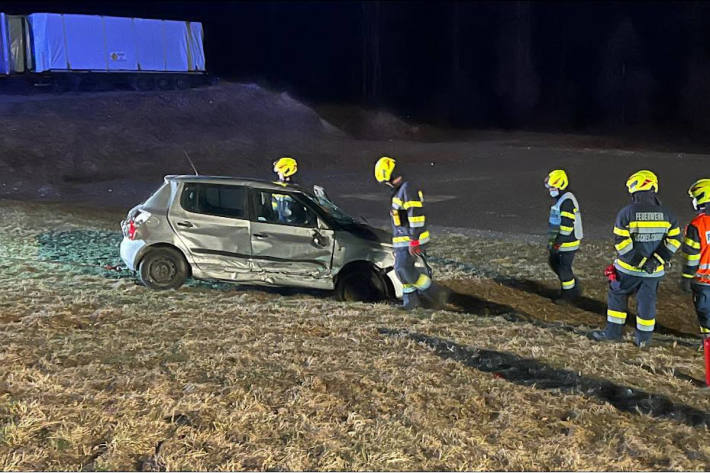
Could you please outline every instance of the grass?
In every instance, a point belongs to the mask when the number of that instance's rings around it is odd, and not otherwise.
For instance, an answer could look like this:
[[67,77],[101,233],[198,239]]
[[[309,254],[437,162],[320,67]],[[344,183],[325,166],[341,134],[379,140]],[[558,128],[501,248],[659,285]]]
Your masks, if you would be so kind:
[[[668,397],[671,401],[710,413],[710,397],[691,380],[702,379],[702,356],[690,342],[696,322],[688,298],[675,290],[672,275],[661,290],[658,320],[674,334],[657,334],[658,345],[640,352],[629,342],[615,345],[593,344],[581,332],[602,325],[603,319],[592,302],[603,305],[603,282],[599,274],[611,253],[605,245],[586,244],[576,264],[591,303],[586,308],[559,308],[544,297],[555,286],[539,247],[522,243],[476,241],[459,236],[440,236],[434,248],[435,270],[458,295],[446,311],[407,314],[384,304],[346,304],[307,293],[291,294],[220,284],[193,283],[176,291],[154,292],[137,285],[130,276],[94,268],[71,266],[69,262],[116,263],[117,222],[123,217],[89,209],[74,210],[54,205],[0,201],[0,320],[0,465],[6,470],[624,470],[699,470],[710,464],[710,432],[664,417],[624,412],[591,396],[516,384],[494,373],[478,370],[407,336],[388,336],[382,330],[428,335],[476,350],[493,350]],[[458,264],[446,261],[455,253]],[[522,261],[521,271],[511,262]]]

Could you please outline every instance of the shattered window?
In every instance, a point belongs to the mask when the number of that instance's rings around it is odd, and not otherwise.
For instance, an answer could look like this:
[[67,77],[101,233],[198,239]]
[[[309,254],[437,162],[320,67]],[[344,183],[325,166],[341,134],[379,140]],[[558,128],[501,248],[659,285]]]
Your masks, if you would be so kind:
[[277,192],[261,191],[255,194],[256,201],[255,210],[255,220],[261,222],[310,227],[315,227],[317,223],[317,216],[313,211],[290,195]]

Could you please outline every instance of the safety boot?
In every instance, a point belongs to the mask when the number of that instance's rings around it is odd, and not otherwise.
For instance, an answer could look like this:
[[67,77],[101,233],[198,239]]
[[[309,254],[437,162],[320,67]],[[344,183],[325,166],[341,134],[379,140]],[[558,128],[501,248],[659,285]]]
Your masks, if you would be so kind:
[[422,307],[422,302],[419,296],[416,292],[404,294],[403,299],[403,305],[399,307],[401,310],[410,311],[414,310],[418,308]]
[[607,324],[604,330],[597,330],[590,332],[589,337],[593,340],[599,342],[616,342],[621,340],[623,332],[623,325],[611,323],[607,323]]
[[641,349],[646,348],[650,346],[653,332],[641,331],[637,329],[635,333],[634,340],[635,345]]
[[573,305],[579,294],[576,288],[569,290],[562,290],[560,295],[557,299],[553,299],[553,303],[557,305],[563,305],[568,306]]

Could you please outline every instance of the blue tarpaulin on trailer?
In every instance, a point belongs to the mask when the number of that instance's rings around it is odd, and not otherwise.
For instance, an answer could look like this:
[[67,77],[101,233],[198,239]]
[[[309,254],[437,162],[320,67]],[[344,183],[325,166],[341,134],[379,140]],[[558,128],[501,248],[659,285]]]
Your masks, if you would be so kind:
[[195,22],[158,20],[66,14],[34,13],[27,17],[33,39],[34,72],[42,72],[52,70],[131,71],[188,72],[205,70],[202,24]]
[[9,34],[7,24],[6,16],[4,13],[0,13],[0,74],[10,74],[11,70],[10,59]]

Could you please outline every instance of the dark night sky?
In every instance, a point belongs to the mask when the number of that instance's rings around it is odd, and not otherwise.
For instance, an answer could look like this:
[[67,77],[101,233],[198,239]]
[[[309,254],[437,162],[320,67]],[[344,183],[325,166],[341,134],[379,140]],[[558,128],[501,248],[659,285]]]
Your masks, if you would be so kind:
[[204,22],[208,70],[229,79],[257,81],[271,87],[288,90],[299,98],[320,102],[341,102],[383,107],[420,120],[452,126],[550,128],[568,130],[651,128],[662,130],[690,130],[697,134],[710,130],[710,62],[708,56],[710,41],[710,5],[701,2],[236,2],[3,2],[2,9],[10,14],[44,11],[198,20]]

